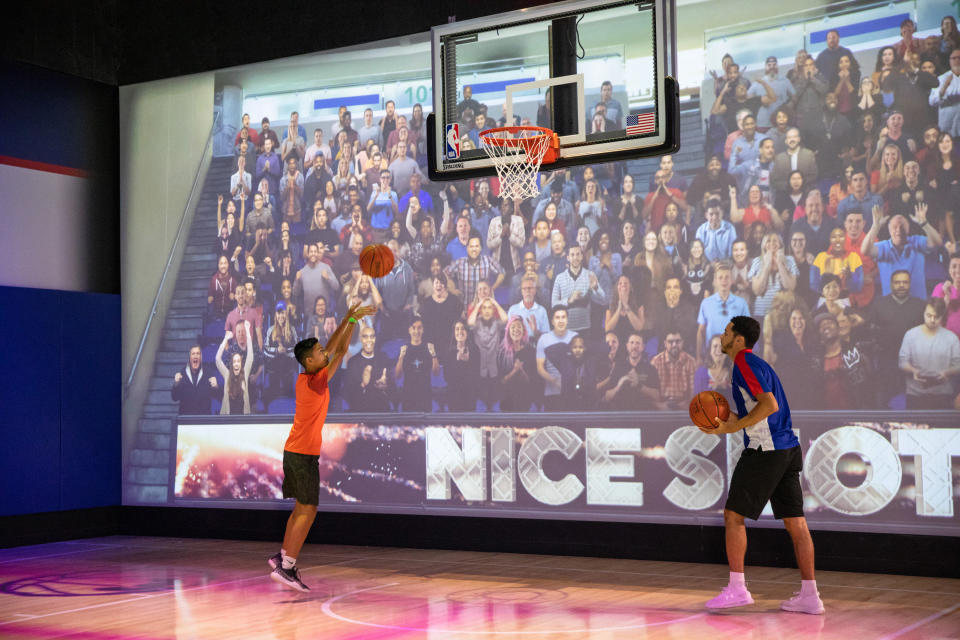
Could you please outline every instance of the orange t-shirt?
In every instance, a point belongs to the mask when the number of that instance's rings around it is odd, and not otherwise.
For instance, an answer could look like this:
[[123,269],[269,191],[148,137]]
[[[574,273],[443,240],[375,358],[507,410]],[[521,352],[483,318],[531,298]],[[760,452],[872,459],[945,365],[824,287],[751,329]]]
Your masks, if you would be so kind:
[[327,368],[313,374],[300,373],[296,383],[296,405],[294,422],[284,448],[285,450],[306,455],[319,455],[321,451],[322,437],[322,429],[326,419],[330,399]]

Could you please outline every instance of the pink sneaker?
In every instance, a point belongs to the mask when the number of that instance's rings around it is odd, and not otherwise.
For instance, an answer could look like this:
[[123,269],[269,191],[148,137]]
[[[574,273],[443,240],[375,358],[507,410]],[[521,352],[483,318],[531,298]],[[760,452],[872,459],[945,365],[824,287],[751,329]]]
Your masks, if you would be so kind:
[[705,606],[709,609],[722,609],[749,605],[755,603],[749,591],[744,587],[736,587],[728,585],[722,589],[719,595],[708,601]]
[[793,596],[787,600],[781,602],[780,608],[785,611],[819,615],[824,613],[825,609],[822,601],[819,596],[819,593],[814,594],[804,595],[800,592],[795,592]]

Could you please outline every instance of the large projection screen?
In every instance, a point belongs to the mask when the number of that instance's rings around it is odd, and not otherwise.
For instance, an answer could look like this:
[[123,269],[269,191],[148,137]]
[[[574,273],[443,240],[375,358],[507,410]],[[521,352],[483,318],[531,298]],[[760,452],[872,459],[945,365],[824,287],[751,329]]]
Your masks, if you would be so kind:
[[[826,46],[822,22],[792,24],[773,55],[779,67],[771,71],[751,27],[722,41],[746,73],[727,79],[680,23],[680,77],[704,80],[682,83],[681,151],[670,158],[589,165],[541,175],[542,196],[511,212],[494,180],[430,183],[428,176],[423,118],[432,106],[429,33],[121,89],[125,393],[123,502],[128,505],[289,509],[281,495],[282,453],[295,409],[293,343],[310,335],[324,341],[355,299],[382,306],[356,333],[344,365],[333,379],[321,467],[321,510],[721,525],[725,493],[744,440],[705,434],[691,426],[686,407],[694,393],[712,388],[730,397],[731,368],[716,339],[732,315],[746,312],[764,321],[755,353],[772,363],[784,384],[806,464],[802,476],[807,516],[817,529],[957,535],[960,434],[960,257],[952,257],[946,213],[960,209],[960,187],[931,185],[939,174],[927,160],[919,163],[928,225],[910,208],[917,193],[863,159],[852,161],[885,219],[905,222],[910,251],[895,248],[888,225],[864,245],[871,217],[849,201],[844,161],[888,128],[864,129],[865,115],[850,111],[843,141],[823,137],[803,119],[792,120],[817,172],[795,189],[788,171],[762,168],[736,115],[713,108],[725,82],[752,87],[738,97],[757,108],[755,135],[785,149],[787,132],[776,129],[761,73],[777,92],[796,82],[794,51],[805,47],[815,62]],[[524,58],[523,42],[503,38],[503,57],[472,69],[475,91],[459,86],[464,131],[499,125],[503,106],[490,98],[505,86],[547,74],[548,59]],[[639,53],[613,33],[603,54],[582,59],[586,100],[617,126],[649,98],[632,91],[621,70],[644,66]],[[859,35],[842,41],[859,76],[869,77],[882,50],[900,34],[870,11],[834,17]],[[397,268],[385,278],[360,278],[355,254],[363,245],[396,239]],[[536,125],[545,97],[529,95],[514,114]],[[903,124],[918,150],[933,109]],[[939,22],[921,23],[918,37],[939,33]],[[566,331],[553,312],[566,305]],[[911,146],[904,141],[899,150],[906,167]],[[775,523],[768,507],[760,526]],[[479,259],[468,251],[479,238]]]

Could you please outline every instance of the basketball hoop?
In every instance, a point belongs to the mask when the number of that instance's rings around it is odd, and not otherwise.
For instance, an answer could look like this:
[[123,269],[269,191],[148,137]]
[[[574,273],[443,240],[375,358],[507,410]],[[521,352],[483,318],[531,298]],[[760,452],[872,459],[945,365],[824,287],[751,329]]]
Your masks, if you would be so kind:
[[559,154],[559,141],[556,132],[546,128],[530,126],[510,126],[486,130],[479,135],[481,146],[494,163],[501,185],[501,195],[516,200],[536,197],[539,193],[537,178],[541,163],[555,163]]

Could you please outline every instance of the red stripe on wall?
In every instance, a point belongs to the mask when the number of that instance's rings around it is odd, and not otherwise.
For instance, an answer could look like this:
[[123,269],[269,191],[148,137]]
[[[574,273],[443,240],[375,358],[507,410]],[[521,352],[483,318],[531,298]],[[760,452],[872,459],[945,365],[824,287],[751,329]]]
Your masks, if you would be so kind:
[[19,167],[28,169],[84,178],[89,178],[89,172],[85,170],[76,168],[13,157],[0,155],[0,164]]

